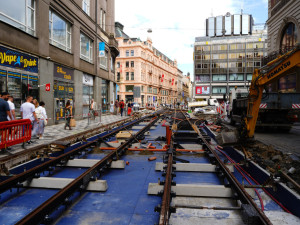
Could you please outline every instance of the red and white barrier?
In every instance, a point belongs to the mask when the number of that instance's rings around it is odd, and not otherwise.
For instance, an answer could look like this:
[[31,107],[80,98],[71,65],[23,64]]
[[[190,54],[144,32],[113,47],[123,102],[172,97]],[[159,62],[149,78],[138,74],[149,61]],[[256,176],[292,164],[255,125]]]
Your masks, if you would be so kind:
[[217,111],[222,119],[224,119],[226,116],[227,115],[226,110],[226,105],[224,104],[222,104],[217,107]]
[[292,109],[300,109],[300,104],[292,104]]
[[261,103],[259,108],[264,109],[268,108],[267,107],[267,103]]

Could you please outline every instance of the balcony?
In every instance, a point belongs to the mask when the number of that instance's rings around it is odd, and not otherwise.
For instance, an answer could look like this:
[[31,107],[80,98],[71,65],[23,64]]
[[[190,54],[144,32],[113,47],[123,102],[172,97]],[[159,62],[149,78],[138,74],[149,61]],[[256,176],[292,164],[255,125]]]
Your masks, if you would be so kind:
[[109,41],[108,45],[112,53],[116,56],[120,55],[119,54],[118,43],[115,38],[113,34],[112,33],[109,37]]

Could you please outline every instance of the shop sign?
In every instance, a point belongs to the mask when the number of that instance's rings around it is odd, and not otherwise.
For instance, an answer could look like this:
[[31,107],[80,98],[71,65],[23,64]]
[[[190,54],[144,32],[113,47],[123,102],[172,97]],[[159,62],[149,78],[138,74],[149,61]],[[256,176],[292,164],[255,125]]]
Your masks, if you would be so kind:
[[200,86],[196,87],[195,91],[196,95],[203,94],[210,94],[210,87],[208,86]]
[[104,57],[105,55],[105,43],[103,42],[99,42],[99,57]]
[[38,58],[33,56],[16,51],[0,46],[0,65],[13,68],[27,71],[35,73],[38,73]]
[[84,73],[83,76],[83,84],[91,86],[93,86],[93,76],[89,75]]
[[73,80],[74,78],[74,70],[68,68],[55,64],[54,65],[54,77],[59,78],[66,80]]
[[45,86],[45,91],[50,91],[51,87],[50,89],[50,83],[47,83]]

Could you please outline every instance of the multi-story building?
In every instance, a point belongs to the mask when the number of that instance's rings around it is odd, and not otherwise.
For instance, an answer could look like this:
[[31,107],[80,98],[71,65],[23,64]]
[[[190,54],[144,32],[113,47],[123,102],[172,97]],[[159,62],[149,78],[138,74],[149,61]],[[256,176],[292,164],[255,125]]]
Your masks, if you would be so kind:
[[[300,2],[296,0],[268,0],[268,18],[267,22],[268,28],[268,57],[265,61],[265,63],[292,49],[300,42]],[[270,85],[270,91],[291,92],[300,92],[300,68],[295,68],[287,72],[288,75],[283,77],[277,82]]]
[[130,38],[123,30],[123,25],[117,22],[116,25],[116,38],[118,42],[120,53],[116,60],[117,69],[116,70],[116,78],[118,85],[118,99],[121,100],[136,102],[144,106],[148,104],[152,104],[156,102],[160,104],[164,103],[169,104],[177,102],[178,94],[178,73],[177,62],[169,59],[169,58],[154,47],[150,38],[146,41],[142,41],[138,38]]
[[60,121],[64,116],[63,106],[69,99],[73,107],[75,118],[81,118],[88,113],[90,101],[94,99],[98,107],[105,111],[107,107],[107,103],[112,100],[115,87],[114,78],[115,57],[119,54],[117,42],[114,37],[114,0],[75,0],[71,1],[65,0],[58,1],[54,0],[41,1],[33,0],[25,0],[21,1],[7,1],[1,5],[0,12],[0,91],[7,91],[14,97],[16,108],[18,113],[21,104],[29,94],[39,100],[43,100],[46,104],[47,115],[55,120],[49,120],[50,124]]
[[177,104],[180,103],[184,103],[183,98],[184,93],[183,90],[183,73],[182,71],[178,69],[177,74],[178,78],[177,85],[177,91],[178,89],[177,93],[178,97],[177,98]]
[[196,37],[194,48],[194,56],[195,94],[194,99],[216,98],[222,100],[223,96],[228,94],[233,87],[244,87],[248,85],[252,78],[252,74],[255,68],[260,68],[262,64],[262,59],[267,53],[267,44],[266,46],[267,32],[264,26],[252,26],[252,17],[249,15],[231,15],[228,13],[224,16],[212,17],[207,20],[207,35],[204,37]]
[[190,89],[191,85],[190,74],[188,73],[187,75],[183,76],[182,83],[183,81],[183,96],[182,94],[183,99],[183,103],[187,103],[190,99]]

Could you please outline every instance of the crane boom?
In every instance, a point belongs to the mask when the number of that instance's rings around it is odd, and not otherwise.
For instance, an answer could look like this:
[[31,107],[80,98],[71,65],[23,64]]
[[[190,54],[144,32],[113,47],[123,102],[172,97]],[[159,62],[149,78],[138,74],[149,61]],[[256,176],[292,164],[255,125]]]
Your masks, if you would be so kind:
[[267,64],[266,66],[260,69],[256,69],[253,74],[251,83],[249,91],[248,102],[247,114],[244,119],[246,131],[245,129],[245,135],[248,137],[253,137],[258,116],[259,109],[263,93],[264,87],[269,84],[287,75],[287,71],[296,67],[300,67],[300,45],[297,45],[294,49]]

